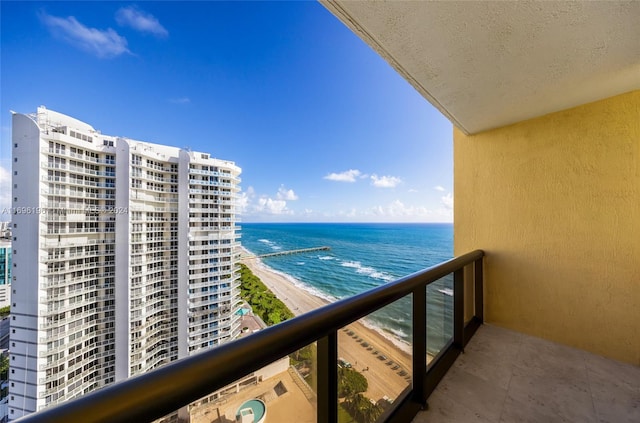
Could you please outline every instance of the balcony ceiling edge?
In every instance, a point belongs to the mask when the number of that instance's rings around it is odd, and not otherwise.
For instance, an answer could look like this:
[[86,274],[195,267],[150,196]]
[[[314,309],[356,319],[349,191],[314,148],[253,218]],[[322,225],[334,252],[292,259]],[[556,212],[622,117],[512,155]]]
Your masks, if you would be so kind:
[[640,89],[640,26],[636,24],[640,16],[640,2],[355,2],[340,0],[319,0],[324,6],[380,55],[424,97],[467,135],[499,127]]

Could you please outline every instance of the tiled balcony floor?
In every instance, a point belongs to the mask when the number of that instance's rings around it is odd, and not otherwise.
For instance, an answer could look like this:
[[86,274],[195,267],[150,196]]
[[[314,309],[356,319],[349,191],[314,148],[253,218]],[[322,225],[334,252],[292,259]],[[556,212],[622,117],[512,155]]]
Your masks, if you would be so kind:
[[428,410],[418,414],[412,422],[418,423],[467,422],[585,422],[640,423],[640,367],[618,362],[548,341],[486,324],[481,327],[440,383],[428,400]]

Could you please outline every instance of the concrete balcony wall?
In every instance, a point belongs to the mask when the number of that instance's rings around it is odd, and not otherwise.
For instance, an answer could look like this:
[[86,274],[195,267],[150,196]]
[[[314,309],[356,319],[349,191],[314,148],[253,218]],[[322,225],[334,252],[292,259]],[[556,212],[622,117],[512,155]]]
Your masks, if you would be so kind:
[[455,234],[455,255],[480,247],[486,251],[485,290],[485,315],[488,322],[634,364],[640,365],[640,204],[640,90],[624,94],[504,127],[468,136],[454,128]]

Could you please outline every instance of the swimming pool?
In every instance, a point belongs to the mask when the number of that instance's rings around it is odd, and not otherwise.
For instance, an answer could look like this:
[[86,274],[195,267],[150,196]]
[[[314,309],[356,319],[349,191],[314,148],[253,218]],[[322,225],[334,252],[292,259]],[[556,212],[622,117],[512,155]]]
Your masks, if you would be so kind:
[[251,400],[244,402],[239,408],[236,414],[236,421],[239,423],[263,423],[266,417],[266,404],[262,400],[258,399],[251,399]]

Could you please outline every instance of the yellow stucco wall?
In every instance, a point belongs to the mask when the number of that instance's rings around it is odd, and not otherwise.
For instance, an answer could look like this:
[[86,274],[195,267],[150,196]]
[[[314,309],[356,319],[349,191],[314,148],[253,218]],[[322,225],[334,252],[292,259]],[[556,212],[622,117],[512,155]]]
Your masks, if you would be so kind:
[[455,253],[460,254],[478,248],[486,250],[485,291],[485,318],[489,322],[640,366],[640,90],[471,136],[454,129],[455,233]]

